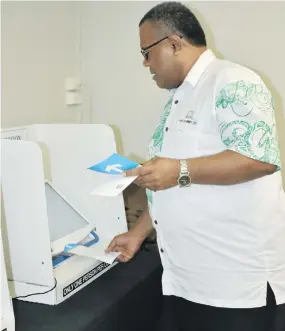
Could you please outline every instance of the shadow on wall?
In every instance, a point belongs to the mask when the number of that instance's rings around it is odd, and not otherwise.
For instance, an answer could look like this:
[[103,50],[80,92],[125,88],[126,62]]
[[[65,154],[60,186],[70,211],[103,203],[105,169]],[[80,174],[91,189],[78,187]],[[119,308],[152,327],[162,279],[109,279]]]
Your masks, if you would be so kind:
[[120,130],[116,125],[110,124],[109,125],[112,129],[114,133],[116,145],[117,151],[118,154],[123,155],[124,155],[124,151],[122,135]]
[[257,73],[263,80],[272,94],[274,102],[276,123],[278,138],[280,152],[282,173],[283,183],[284,191],[285,189],[285,120],[283,112],[284,107],[282,99],[276,88],[274,86],[270,79],[265,75],[262,73],[255,70]]
[[200,13],[196,8],[191,8],[191,10],[195,16],[196,16],[202,27],[206,36],[207,45],[215,54],[218,58],[223,59],[224,59],[224,57],[217,49],[215,45],[215,40],[214,36],[210,27],[204,19],[202,15]]
[[110,124],[110,126],[112,129],[114,133],[116,144],[117,149],[117,153],[126,157],[140,164],[141,164],[147,161],[147,160],[141,157],[136,154],[132,153],[128,155],[125,155],[124,150],[122,135],[120,129],[115,125]]

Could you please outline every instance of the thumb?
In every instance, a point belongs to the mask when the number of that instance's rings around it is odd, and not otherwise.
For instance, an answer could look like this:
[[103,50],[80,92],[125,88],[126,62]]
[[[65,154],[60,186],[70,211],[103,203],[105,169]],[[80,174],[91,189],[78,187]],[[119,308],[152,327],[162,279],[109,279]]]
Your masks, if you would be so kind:
[[116,251],[117,241],[116,236],[110,243],[108,247],[106,248],[105,252],[107,253],[114,252]]

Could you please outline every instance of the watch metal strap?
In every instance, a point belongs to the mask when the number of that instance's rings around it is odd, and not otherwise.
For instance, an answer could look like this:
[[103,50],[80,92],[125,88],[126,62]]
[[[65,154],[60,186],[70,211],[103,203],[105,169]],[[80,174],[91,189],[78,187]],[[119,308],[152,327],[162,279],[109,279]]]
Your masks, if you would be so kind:
[[189,173],[187,165],[187,161],[185,160],[180,160],[180,166],[181,168],[180,169],[181,171],[179,172],[184,173],[190,174]]

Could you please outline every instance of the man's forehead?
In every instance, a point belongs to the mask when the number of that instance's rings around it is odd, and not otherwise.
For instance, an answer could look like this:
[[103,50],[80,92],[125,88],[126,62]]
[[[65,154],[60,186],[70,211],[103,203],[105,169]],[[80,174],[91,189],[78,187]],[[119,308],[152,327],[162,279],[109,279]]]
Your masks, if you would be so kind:
[[146,21],[140,27],[140,44],[142,48],[146,47],[150,44],[156,41],[157,41],[158,29],[158,27],[154,24],[150,22]]

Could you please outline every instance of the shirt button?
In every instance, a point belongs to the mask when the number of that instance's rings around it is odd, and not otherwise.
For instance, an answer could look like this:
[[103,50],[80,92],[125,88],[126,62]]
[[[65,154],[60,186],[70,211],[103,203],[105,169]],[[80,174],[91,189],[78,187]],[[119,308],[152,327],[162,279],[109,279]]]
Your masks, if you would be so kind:
[[160,252],[163,253],[164,253],[164,251],[161,247]]
[[180,101],[177,100],[176,99],[174,103],[176,104]]
[[167,126],[165,129],[166,133],[169,129]]
[[157,222],[158,223],[156,219],[154,222],[157,226]]

